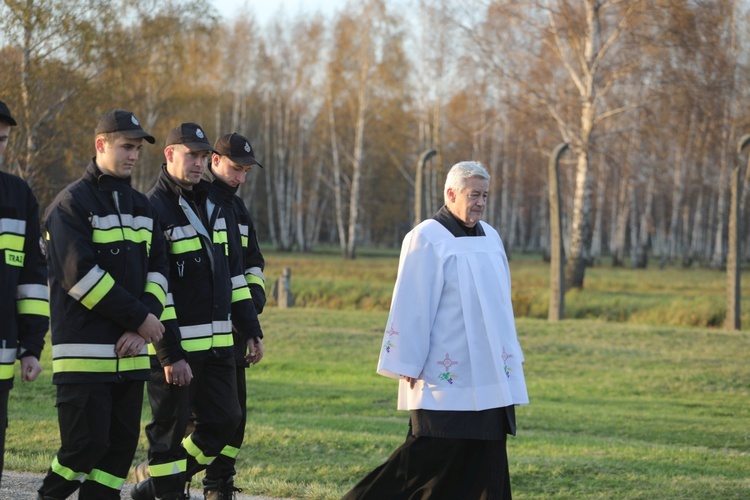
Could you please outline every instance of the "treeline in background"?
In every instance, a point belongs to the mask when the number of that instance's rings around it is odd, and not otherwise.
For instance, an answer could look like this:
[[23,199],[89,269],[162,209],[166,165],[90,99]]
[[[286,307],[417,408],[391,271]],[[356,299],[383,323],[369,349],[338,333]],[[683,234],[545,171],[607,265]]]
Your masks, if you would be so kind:
[[[585,266],[610,256],[614,264],[644,268],[649,264],[723,267],[726,263],[730,172],[746,156],[737,143],[750,129],[749,2],[737,0],[684,1],[676,0],[471,0],[349,1],[331,15],[289,15],[281,10],[268,22],[260,25],[246,8],[227,21],[205,0],[104,0],[3,0],[0,4],[0,93],[18,120],[2,167],[28,180],[44,208],[61,188],[80,175],[93,152],[93,130],[100,114],[115,107],[132,110],[159,142],[145,147],[133,178],[136,189],[150,190],[163,160],[162,143],[169,130],[183,120],[201,123],[212,140],[233,130],[249,137],[264,168],[255,170],[241,192],[254,216],[261,241],[279,250],[309,251],[319,246],[338,246],[345,257],[354,258],[361,247],[397,247],[406,231],[442,206],[442,188],[447,167],[468,158],[483,162],[494,178],[486,220],[500,231],[509,252],[549,253],[548,162],[553,149],[563,141],[571,147],[560,163],[564,244],[569,266]],[[747,216],[750,173],[743,169],[741,211]],[[742,224],[743,261],[750,259],[750,231]]]

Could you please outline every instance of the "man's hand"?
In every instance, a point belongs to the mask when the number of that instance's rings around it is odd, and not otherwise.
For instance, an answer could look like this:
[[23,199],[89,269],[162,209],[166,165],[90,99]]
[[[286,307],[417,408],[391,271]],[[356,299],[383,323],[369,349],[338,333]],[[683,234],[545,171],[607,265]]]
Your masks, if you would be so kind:
[[164,367],[165,379],[168,384],[180,386],[185,386],[189,385],[193,377],[190,366],[186,360],[179,360],[173,364]]
[[21,375],[22,381],[26,382],[30,382],[35,380],[41,372],[42,368],[40,364],[38,359],[32,355],[26,356],[20,359],[21,365]]
[[253,337],[247,341],[248,349],[249,353],[245,357],[246,361],[252,364],[256,364],[262,360],[264,354],[263,349],[262,339],[258,337]]
[[408,376],[402,376],[405,381],[409,382],[410,388],[412,389],[414,388],[417,381],[417,378],[413,378]]
[[115,347],[115,352],[120,358],[137,356],[140,352],[145,344],[144,338],[135,332],[129,331],[123,334],[118,340]]
[[163,325],[155,315],[149,313],[145,320],[138,328],[137,333],[148,343],[153,343],[161,340],[165,329]]

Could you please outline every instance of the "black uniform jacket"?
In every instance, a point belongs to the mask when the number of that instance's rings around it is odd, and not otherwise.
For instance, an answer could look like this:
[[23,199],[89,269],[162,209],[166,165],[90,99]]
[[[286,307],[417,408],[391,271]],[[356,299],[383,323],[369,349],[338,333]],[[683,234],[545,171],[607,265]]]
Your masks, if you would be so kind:
[[53,352],[53,383],[83,383],[149,379],[149,360],[146,348],[136,357],[118,358],[114,351],[118,339],[127,331],[135,332],[150,312],[160,319],[167,301],[168,281],[168,266],[162,234],[158,229],[157,218],[146,197],[131,187],[129,178],[122,179],[103,174],[92,159],[82,177],[65,188],[47,209],[45,220],[48,262]]
[[[207,355],[232,356],[234,342],[232,331],[233,323],[243,344],[253,337],[262,337],[262,332],[244,275],[240,255],[229,250],[226,214],[211,192],[210,183],[202,181],[190,190],[184,190],[169,176],[164,165],[154,188],[148,194],[149,200],[160,215],[161,228],[165,237],[170,265],[169,278],[180,335],[181,346],[188,354],[187,360],[198,360]],[[156,346],[156,352],[163,366],[167,363],[167,354],[175,350],[166,340]]]
[[49,310],[46,267],[40,239],[39,210],[37,201],[27,183],[17,176],[0,172],[0,259],[0,342],[0,391],[11,389],[13,382],[15,359],[32,354],[39,359],[44,343],[44,337],[49,325]]

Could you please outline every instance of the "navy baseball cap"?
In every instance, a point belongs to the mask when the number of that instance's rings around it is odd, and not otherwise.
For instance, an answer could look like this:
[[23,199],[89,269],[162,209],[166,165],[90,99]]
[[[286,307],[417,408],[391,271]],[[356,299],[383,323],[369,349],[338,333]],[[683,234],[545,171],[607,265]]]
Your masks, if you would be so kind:
[[180,125],[171,130],[166,141],[166,146],[178,144],[182,144],[192,151],[205,151],[203,150],[214,151],[206,135],[201,126],[196,123],[188,122]]
[[155,144],[155,138],[143,130],[139,122],[131,112],[119,109],[115,109],[104,114],[101,118],[95,130],[95,135],[117,132],[128,138],[142,138],[151,144]]
[[248,139],[237,133],[232,133],[221,136],[216,142],[213,149],[217,154],[226,156],[233,162],[243,166],[257,165],[263,169],[263,165],[255,158],[253,149]]
[[0,121],[6,121],[10,126],[15,126],[18,124],[12,116],[10,111],[8,107],[4,102],[0,101]]

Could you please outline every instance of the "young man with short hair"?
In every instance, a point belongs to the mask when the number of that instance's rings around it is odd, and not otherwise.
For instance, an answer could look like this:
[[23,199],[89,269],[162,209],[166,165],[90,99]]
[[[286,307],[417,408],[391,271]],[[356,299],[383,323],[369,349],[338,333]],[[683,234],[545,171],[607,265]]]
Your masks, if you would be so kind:
[[118,499],[138,444],[144,383],[149,377],[149,360],[145,344],[161,340],[165,328],[159,320],[167,304],[168,266],[163,239],[155,213],[145,196],[131,187],[130,176],[139,156],[144,139],[153,144],[155,139],[143,130],[132,112],[117,109],[103,115],[96,128],[94,143],[96,152],[81,178],[67,186],[47,209],[45,224],[48,256],[53,355],[53,382],[57,388],[57,405],[61,445],[39,490],[39,499],[65,499],[79,489],[79,499]]
[[[236,194],[240,185],[244,183],[254,165],[264,168],[255,157],[253,149],[248,139],[236,133],[222,135],[214,144],[214,151],[206,175],[214,190],[218,202],[224,210],[227,223],[230,252],[238,252],[242,257],[245,278],[248,284],[256,311],[260,315],[266,302],[264,270],[265,263],[258,244],[255,228],[249,212],[242,199]],[[251,357],[247,361],[248,347],[237,334],[235,329],[235,357],[238,400],[242,411],[242,418],[229,443],[215,460],[207,467],[204,479],[204,495],[207,500],[221,500],[233,498],[233,493],[241,489],[234,487],[235,462],[244,438],[247,415],[247,389],[245,372],[250,363],[257,364],[263,356],[263,347],[261,338],[255,338],[255,349],[250,351]]]

